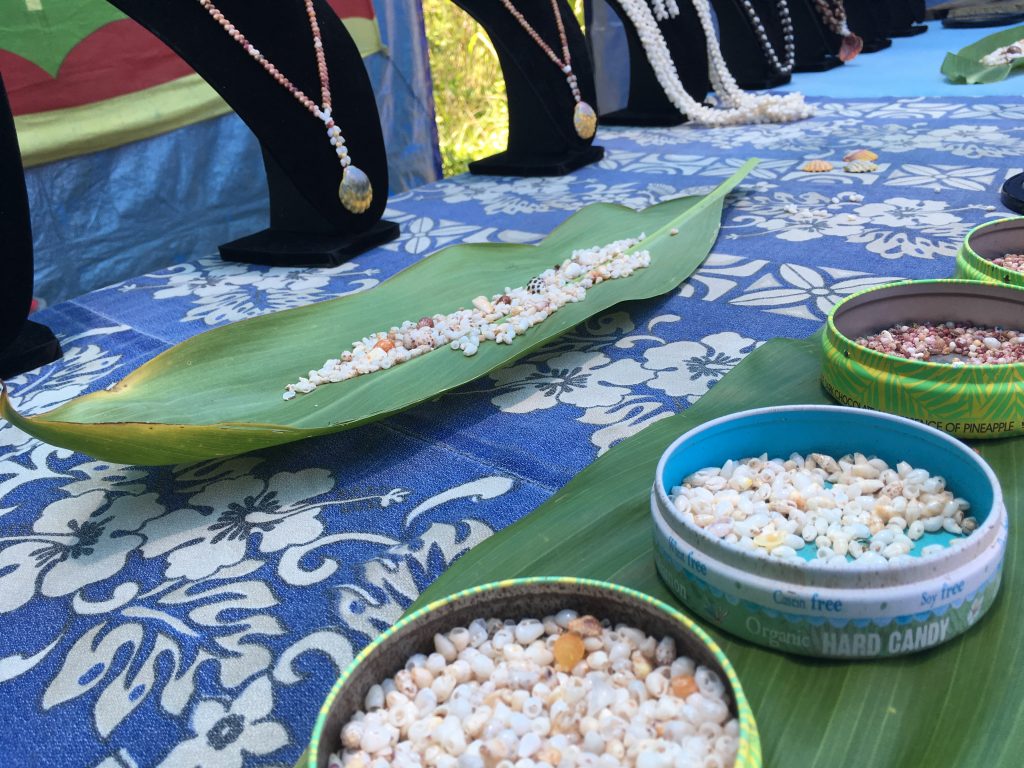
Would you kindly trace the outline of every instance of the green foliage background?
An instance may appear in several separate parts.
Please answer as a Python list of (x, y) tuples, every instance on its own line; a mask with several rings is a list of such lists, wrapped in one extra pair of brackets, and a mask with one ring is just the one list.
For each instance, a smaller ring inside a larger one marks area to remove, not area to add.
[[(450, 0), (422, 0), (429, 48), (437, 122), (444, 175), (449, 176), (465, 172), (469, 161), (503, 151), (507, 142), (507, 106), (504, 84), (498, 59), (490, 40), (481, 27), (473, 19)], [(583, 0), (570, 0), (581, 25)]]

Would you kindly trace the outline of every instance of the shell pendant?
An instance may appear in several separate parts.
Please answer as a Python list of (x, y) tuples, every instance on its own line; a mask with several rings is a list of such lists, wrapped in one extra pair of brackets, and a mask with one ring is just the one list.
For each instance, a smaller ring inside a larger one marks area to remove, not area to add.
[(573, 122), (576, 133), (583, 139), (590, 139), (595, 135), (597, 124), (597, 117), (596, 113), (592, 107), (583, 100), (577, 102), (573, 115)]
[(863, 39), (852, 33), (843, 38), (839, 52), (837, 57), (844, 63), (851, 61), (863, 50)]
[(367, 175), (357, 167), (353, 165), (349, 165), (344, 168), (338, 194), (341, 204), (352, 213), (359, 214), (368, 210), (372, 202), (373, 196), (372, 185)]

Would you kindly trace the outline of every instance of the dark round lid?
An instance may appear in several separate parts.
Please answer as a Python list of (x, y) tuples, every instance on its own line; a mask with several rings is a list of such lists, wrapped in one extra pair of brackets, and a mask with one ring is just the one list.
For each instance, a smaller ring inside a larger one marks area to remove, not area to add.
[(1024, 173), (1013, 176), (1004, 183), (1001, 192), (1001, 200), (1004, 206), (1019, 214), (1024, 214)]

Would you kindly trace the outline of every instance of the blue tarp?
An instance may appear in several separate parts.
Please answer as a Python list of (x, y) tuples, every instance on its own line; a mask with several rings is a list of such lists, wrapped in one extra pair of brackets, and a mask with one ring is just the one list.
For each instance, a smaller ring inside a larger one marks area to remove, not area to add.
[[(249, 129), (233, 114), (120, 147), (26, 170), (35, 246), (35, 294), (49, 304), (146, 272), (215, 253), (217, 245), (264, 228), (268, 223), (266, 183), (258, 144)], [(441, 177), (421, 4), (415, 0), (374, 0), (386, 52), (365, 59), (376, 93), (388, 151), (392, 194)]]

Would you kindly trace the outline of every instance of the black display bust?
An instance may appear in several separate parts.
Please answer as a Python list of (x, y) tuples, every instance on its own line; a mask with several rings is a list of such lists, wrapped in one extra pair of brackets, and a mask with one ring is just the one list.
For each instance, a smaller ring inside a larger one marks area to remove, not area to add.
[(841, 42), (838, 36), (826, 31), (820, 21), (820, 16), (812, 0), (787, 0), (793, 25), (796, 45), (796, 57), (794, 70), (798, 72), (818, 72), (830, 70), (843, 64), (837, 55)]
[(928, 27), (919, 23), (924, 20), (926, 7), (925, 0), (890, 0), (890, 23), (888, 33), (890, 37), (907, 37), (921, 34), (928, 31)]
[[(625, 108), (601, 115), (601, 123), (609, 125), (671, 126), (683, 123), (687, 118), (670, 102), (656, 76), (634, 26), (618, 0), (600, 0), (607, 4), (620, 19), (626, 36), (629, 54), (629, 92)], [(711, 88), (708, 70), (707, 42), (693, 4), (685, 0), (678, 4), (680, 12), (677, 16), (657, 22), (661, 31), (684, 89), (698, 103), (703, 102)], [(585, 7), (589, 13), (592, 3), (588, 2)], [(603, 63), (595, 61), (595, 67)]]
[[(718, 20), (722, 53), (730, 71), (741, 88), (751, 90), (772, 88), (789, 83), (791, 74), (779, 72), (772, 64), (763, 50), (760, 38), (741, 0), (711, 0)], [(780, 61), (785, 60), (785, 45), (781, 21), (774, 0), (750, 0)]]
[[(542, 176), (563, 175), (603, 158), (603, 149), (593, 145), (593, 137), (584, 140), (574, 130), (573, 113), (576, 105), (565, 76), (499, 0), (452, 0), (475, 19), (488, 34), (498, 55), (506, 87), (509, 121), (508, 147), (504, 152), (468, 164), (471, 173), (490, 175)], [(583, 100), (596, 110), (596, 96), (592, 68), (583, 34), (570, 9), (563, 0), (559, 0), (558, 5), (571, 56), (571, 63)], [(516, 6), (541, 38), (561, 58), (561, 44), (557, 24), (550, 3), (544, 0), (519, 0)]]
[(890, 16), (888, 4), (889, 0), (845, 0), (845, 6), (849, 28), (863, 39), (863, 46), (862, 53), (873, 53), (890, 47), (892, 42), (888, 35)]
[[(323, 125), (231, 38), (197, 1), (109, 0), (112, 4), (150, 30), (174, 50), (221, 95), (255, 134), (262, 147), (270, 196), (270, 228), (219, 247), (222, 257), (229, 260), (285, 266), (332, 266), (398, 236), (397, 224), (381, 220), (388, 193), (387, 159), (374, 94), (356, 44), (326, 0), (314, 0), (329, 73), (332, 77), (333, 116), (347, 143), (353, 163), (370, 177), (374, 198), (368, 211), (353, 214), (342, 206), (337, 195), (342, 172), (333, 147), (329, 143)], [(278, 0), (217, 0), (217, 7), (278, 70), (316, 103), (320, 103), (320, 87), (308, 18), (300, 3), (281, 4)]]
[(60, 358), (62, 353), (58, 342), (51, 331), (44, 325), (27, 320), (32, 300), (33, 278), (33, 249), (28, 200), (20, 154), (14, 123), (3, 83), (0, 78), (0, 270), (4, 276), (0, 283), (0, 379), (10, 378)]

